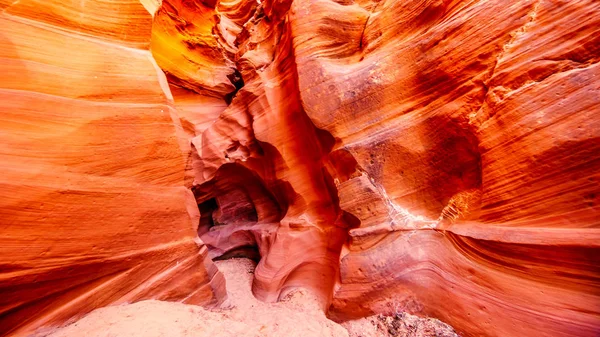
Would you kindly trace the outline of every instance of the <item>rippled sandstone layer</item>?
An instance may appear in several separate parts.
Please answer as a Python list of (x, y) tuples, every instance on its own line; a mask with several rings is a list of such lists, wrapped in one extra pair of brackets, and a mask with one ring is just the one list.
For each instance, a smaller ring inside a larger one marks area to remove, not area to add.
[(153, 298), (197, 304), (219, 303), (225, 294), (221, 276), (207, 256), (207, 248), (198, 242), (195, 230), (200, 216), (184, 174), (190, 150), (164, 75), (149, 51), (153, 18), (138, 1), (22, 1), (10, 2), (0, 1), (0, 132), (2, 173), (0, 179), (0, 334), (27, 335), (39, 327), (58, 324), (101, 306)]
[[(2, 216), (8, 235), (1, 238), (0, 251), (9, 259), (0, 276), (0, 293), (24, 295), (2, 296), (0, 319), (13, 333), (55, 323), (98, 306), (146, 298), (216, 302), (223, 300), (222, 278), (205, 257), (220, 258), (242, 254), (259, 260), (252, 288), (256, 297), (273, 302), (299, 286), (314, 291), (331, 317), (341, 320), (400, 309), (441, 318), (466, 336), (596, 336), (600, 329), (600, 118), (600, 3), (593, 1), (333, 1), (329, 0), (239, 1), (119, 1), (112, 3), (87, 0), (78, 5), (23, 0), (2, 3), (0, 71), (4, 109), (2, 162), (5, 168)], [(88, 301), (103, 288), (102, 302)], [(22, 316), (44, 310), (23, 323)]]

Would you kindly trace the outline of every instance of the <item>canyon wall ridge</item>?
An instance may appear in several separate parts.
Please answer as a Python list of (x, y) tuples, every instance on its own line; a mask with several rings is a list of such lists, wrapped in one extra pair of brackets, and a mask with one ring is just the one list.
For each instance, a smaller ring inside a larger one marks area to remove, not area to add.
[(73, 320), (98, 307), (155, 298), (215, 307), (226, 300), (225, 280), (211, 260), (243, 255), (257, 260), (252, 293), (262, 301), (276, 301), (299, 287), (313, 291), (330, 317), (340, 321), (381, 313), (404, 311), (436, 317), (452, 325), (462, 336), (598, 336), (600, 329), (600, 1), (523, 0), (518, 2), (449, 0), (120, 0), (116, 1), (0, 0), (0, 131), (2, 167), (0, 217), (0, 335), (30, 335)]

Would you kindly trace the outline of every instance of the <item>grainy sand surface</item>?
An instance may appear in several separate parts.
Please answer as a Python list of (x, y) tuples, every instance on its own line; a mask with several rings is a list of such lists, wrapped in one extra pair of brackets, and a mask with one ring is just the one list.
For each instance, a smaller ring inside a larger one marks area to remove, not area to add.
[[(249, 259), (232, 259), (215, 262), (226, 279), (229, 299), (220, 310), (208, 310), (199, 306), (151, 300), (126, 305), (114, 306), (97, 309), (75, 323), (52, 332), (49, 337), (71, 337), (75, 336), (98, 337), (182, 337), (186, 336), (241, 337), (253, 337), (257, 336), (274, 337), (376, 337), (401, 336), (411, 337), (456, 336), (448, 334), (441, 334), (448, 326), (436, 320), (424, 319), (409, 315), (398, 318), (375, 316), (345, 323), (341, 325), (329, 320), (320, 309), (318, 300), (307, 291), (299, 290), (287, 296), (285, 300), (278, 303), (265, 303), (257, 300), (250, 292), (255, 264)], [(426, 322), (428, 320), (436, 324), (433, 328)]]

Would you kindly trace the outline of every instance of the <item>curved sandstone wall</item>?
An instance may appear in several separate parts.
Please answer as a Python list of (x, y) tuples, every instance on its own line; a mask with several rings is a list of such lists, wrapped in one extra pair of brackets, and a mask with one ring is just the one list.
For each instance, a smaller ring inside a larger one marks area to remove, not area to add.
[(466, 336), (596, 336), (600, 330), (600, 66), (600, 4), (596, 1), (507, 1), (393, 0), (370, 1), (296, 0), (203, 0), (85, 1), (75, 7), (55, 1), (3, 2), (0, 29), (4, 47), (0, 54), (4, 149), (0, 154), (5, 168), (2, 213), (7, 235), (0, 238), (2, 256), (6, 259), (0, 280), (0, 323), (16, 333), (58, 323), (101, 305), (150, 298), (214, 304), (224, 299), (222, 278), (209, 259), (241, 255), (258, 259), (252, 290), (260, 300), (276, 301), (298, 286), (314, 291), (331, 317), (341, 320), (401, 310), (438, 317)]
[(199, 213), (184, 176), (189, 149), (164, 75), (149, 52), (153, 16), (137, 1), (44, 1), (1, 2), (0, 25), (0, 132), (2, 173), (0, 179), (0, 334), (27, 335), (39, 327), (58, 324), (101, 306), (152, 298), (202, 304), (217, 303), (224, 295), (224, 285), (207, 255), (207, 248), (197, 240), (196, 230)]

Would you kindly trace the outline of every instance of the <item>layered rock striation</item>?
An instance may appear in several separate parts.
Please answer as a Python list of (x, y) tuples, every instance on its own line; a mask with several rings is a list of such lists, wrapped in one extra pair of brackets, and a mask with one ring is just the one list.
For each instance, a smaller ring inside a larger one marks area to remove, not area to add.
[[(1, 32), (8, 47), (0, 52), (4, 101), (2, 162), (6, 167), (2, 216), (7, 233), (0, 248), (8, 258), (0, 276), (1, 308), (0, 319), (11, 333), (59, 322), (97, 306), (149, 298), (216, 304), (224, 299), (222, 279), (210, 260), (244, 255), (257, 260), (252, 292), (263, 301), (278, 301), (294, 288), (308, 288), (319, 297), (322, 308), (338, 321), (401, 310), (438, 317), (466, 336), (596, 336), (600, 330), (600, 131), (600, 4), (595, 1), (431, 1), (233, 0), (174, 0), (110, 3), (88, 0), (76, 5), (22, 0), (3, 4)], [(22, 317), (41, 310), (44, 314), (22, 321)]]
[[(236, 52), (232, 59), (245, 82), (219, 117), (191, 140), (197, 153), (194, 191), (201, 210), (199, 233), (214, 257), (242, 254), (258, 258), (253, 293), (263, 300), (275, 300), (297, 285), (319, 292), (331, 315), (341, 320), (399, 308), (439, 317), (467, 335), (595, 335), (598, 331), (598, 147), (598, 63), (600, 57), (597, 2), (524, 1), (508, 6), (502, 2), (421, 1), (342, 2), (326, 1), (274, 1), (251, 7), (256, 13), (242, 27), (233, 43), (213, 33), (221, 49)], [(223, 20), (218, 21), (212, 32), (223, 32)], [(221, 19), (229, 14), (214, 7)]]
[(0, 335), (28, 335), (39, 328), (59, 324), (101, 306), (153, 298), (199, 304), (220, 303), (225, 293), (222, 277), (207, 256), (207, 248), (197, 240), (196, 230), (200, 214), (185, 180), (185, 169), (190, 150), (165, 77), (149, 50), (153, 23), (151, 14), (137, 1), (24, 1), (0, 2), (0, 118), (1, 164), (0, 187)]

